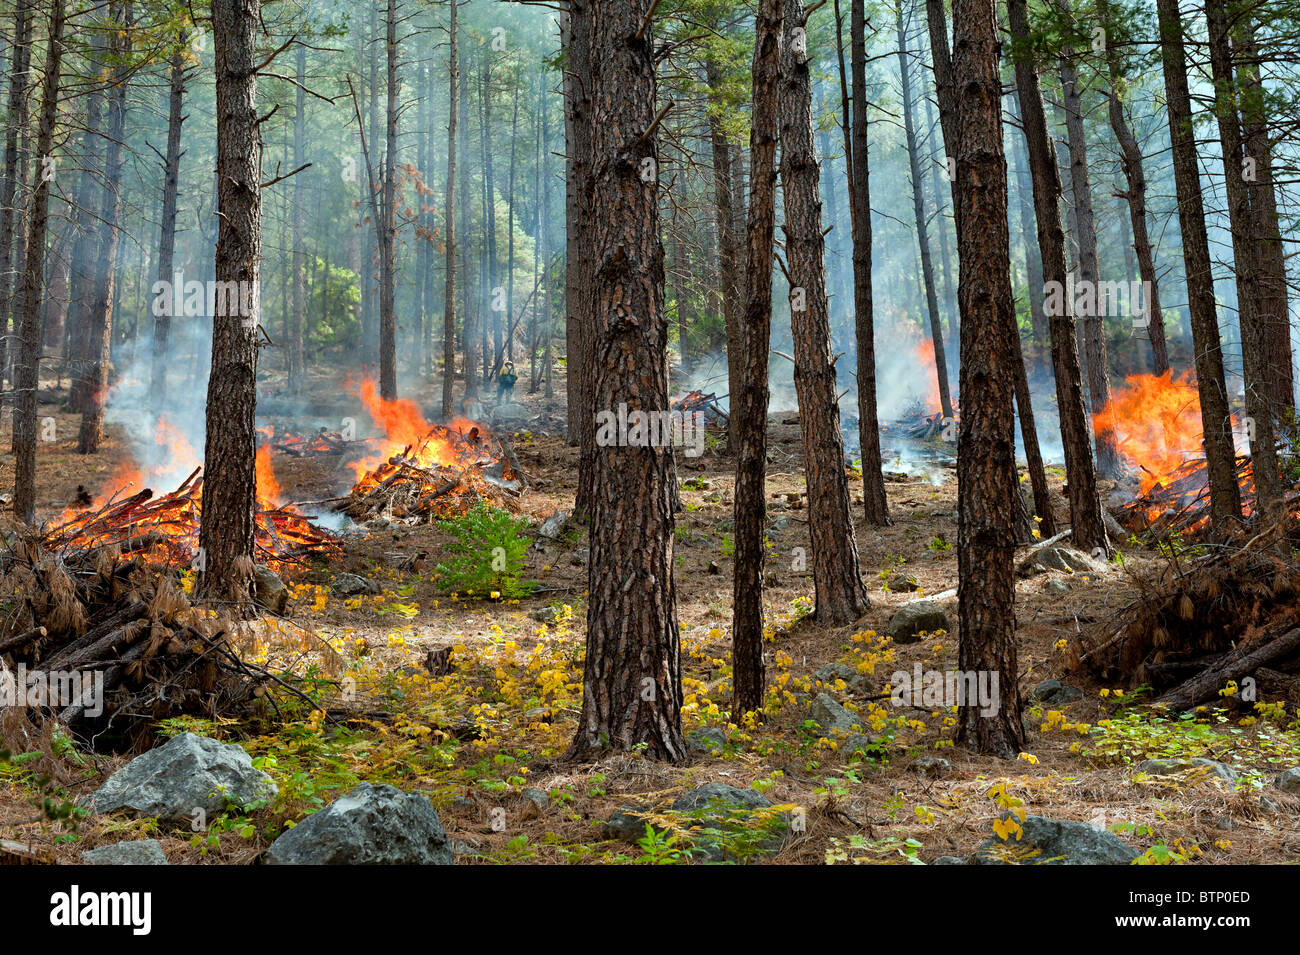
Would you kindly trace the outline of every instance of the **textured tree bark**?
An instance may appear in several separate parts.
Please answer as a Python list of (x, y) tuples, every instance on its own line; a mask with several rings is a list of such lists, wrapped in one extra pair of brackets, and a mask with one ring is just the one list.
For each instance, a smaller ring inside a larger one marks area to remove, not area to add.
[(459, 100), (455, 93), (459, 85), (458, 32), (458, 0), (451, 0), (449, 16), (449, 88), (451, 92), (448, 97), (449, 110), (446, 195), (445, 202), (445, 268), (443, 346), (442, 417), (449, 420), (455, 412), (453, 392), (455, 372), (456, 280), (456, 237), (454, 204), (456, 175), (458, 110)]
[(579, 471), (574, 513), (582, 520), (593, 508), (594, 407), (590, 383), (596, 370), (592, 365), (592, 282), (593, 254), (588, 226), (591, 200), (592, 74), (595, 65), (591, 52), (589, 30), (593, 9), (592, 0), (573, 0), (568, 4), (567, 67), (564, 75), (567, 172), (566, 181), (566, 330), (568, 439), (579, 447)]
[[(594, 456), (588, 617), (583, 704), (570, 756), (590, 760), (611, 749), (627, 751), (643, 743), (648, 756), (676, 763), (687, 756), (681, 729), (680, 645), (673, 575), (673, 490), (676, 478), (672, 448), (626, 444), (599, 445)], [(591, 217), (594, 305), (594, 407), (607, 410), (667, 411), (668, 403), (666, 360), (669, 326), (664, 308), (663, 250), (659, 239), (658, 160), (654, 131), (656, 82), (650, 17), (652, 0), (608, 0), (591, 7)], [(592, 417), (582, 427), (594, 431)]]
[(109, 16), (116, 27), (110, 47), (114, 56), (113, 87), (108, 99), (107, 140), (105, 151), (105, 174), (99, 218), (99, 258), (95, 270), (94, 298), (87, 314), (86, 337), (87, 348), (78, 445), (78, 454), (97, 454), (103, 438), (103, 424), (108, 385), (108, 373), (120, 234), (119, 218), (123, 169), (122, 153), (125, 131), (127, 83), (130, 71), (126, 62), (131, 46), (132, 3), (128, 1), (109, 5)]
[(903, 5), (900, 1), (896, 7), (896, 26), (905, 136), (912, 185), (913, 207), (922, 270), (922, 280), (931, 330), (942, 415), (946, 418), (955, 418), (950, 393), (941, 317), (938, 306), (928, 234), (924, 195), (924, 187), (914, 119), (913, 97), (910, 76)]
[(14, 261), (15, 232), (21, 227), (15, 212), (15, 200), (24, 165), (19, 156), (19, 131), (27, 97), (31, 44), (32, 0), (17, 0), (14, 16), (14, 36), (12, 51), (7, 113), (11, 120), (7, 125), (5, 136), (3, 176), (0, 180), (0, 386), (2, 388), (8, 362), (8, 329), (16, 292), (21, 283), (19, 279), (9, 277)]
[[(174, 40), (177, 46), (169, 61), (168, 132), (163, 168), (163, 186), (158, 261), (158, 281), (168, 283), (168, 289), (174, 282), (174, 260), (178, 201), (180, 161), (182, 157), (181, 138), (184, 116), (183, 112), (186, 81), (185, 52), (186, 36), (181, 32)], [(160, 416), (166, 399), (166, 378), (171, 316), (167, 313), (154, 315), (150, 388), (150, 406), (155, 417)], [(295, 210), (295, 223), (300, 223), (299, 214)], [(295, 238), (295, 250), (299, 240)]]
[(1166, 339), (1153, 254), (1146, 223), (1146, 182), (1141, 149), (1126, 119), (1119, 91), (1122, 75), (1119, 50), (1108, 45), (1107, 58), (1110, 86), (1108, 93), (1108, 112), (1110, 123), (1121, 149), (1121, 163), (1127, 183), (1125, 198), (1128, 206), (1133, 237), (1133, 247), (1137, 257), (1139, 274), (1146, 290), (1145, 315), (1152, 354), (1153, 373), (1160, 376), (1169, 370)]
[(840, 426), (835, 367), (832, 355), (826, 293), (818, 159), (814, 146), (808, 52), (794, 32), (805, 22), (801, 0), (786, 0), (780, 95), (781, 177), (786, 221), (783, 228), (790, 286), (791, 323), (795, 362), (794, 381), (798, 398), (807, 490), (816, 618), (824, 626), (841, 626), (857, 620), (871, 606), (860, 575)]
[(872, 242), (868, 152), (865, 35), (865, 0), (851, 0), (852, 135), (854, 312), (857, 353), (857, 389), (864, 510), (867, 521), (874, 526), (888, 526), (890, 522), (882, 466), (877, 405), (871, 265), (872, 261)]
[[(1078, 259), (1078, 280), (1094, 290), (1094, 314), (1079, 317), (1086, 354), (1086, 371), (1092, 410), (1095, 415), (1106, 407), (1110, 400), (1109, 372), (1105, 336), (1105, 318), (1100, 313), (1100, 296), (1095, 293), (1100, 276), (1096, 232), (1079, 77), (1072, 55), (1067, 53), (1060, 58), (1060, 71), (1070, 164), (1070, 181), (1079, 254)], [(1098, 475), (1113, 478), (1119, 476), (1121, 468), (1116, 437), (1111, 429), (1097, 429), (1095, 433), (1096, 467)], [(1064, 16), (1072, 16), (1068, 0), (1057, 0), (1057, 7)]]
[[(302, 172), (294, 176), (292, 191), (293, 209), (291, 219), (292, 316), (286, 344), (287, 354), (288, 388), (292, 394), (302, 394), (305, 383), (304, 347), (303, 342), (306, 301), (305, 275), (306, 271), (306, 256), (304, 246), (305, 212), (305, 191)], [(295, 91), (295, 112), (293, 136), (293, 169), (299, 169), (306, 162), (305, 151), (306, 100), (304, 87), (306, 82), (306, 48), (300, 44), (296, 50), (295, 69), (298, 86)]]
[[(70, 266), (70, 293), (68, 323), (68, 348), (70, 383), (68, 404), (72, 410), (82, 410), (88, 375), (90, 310), (93, 306), (95, 274), (94, 265), (97, 260), (99, 231), (94, 216), (95, 199), (101, 180), (100, 143), (105, 95), (97, 82), (86, 95), (86, 110), (81, 140), (81, 172), (73, 215), (74, 240)], [(90, 52), (87, 57), (86, 70), (91, 76), (98, 76), (104, 67), (105, 39), (97, 32), (92, 38)]]
[(765, 687), (765, 670), (762, 656), (765, 511), (766, 434), (769, 394), (768, 373), (774, 251), (775, 206), (781, 35), (786, 0), (762, 0), (756, 14), (756, 40), (752, 66), (752, 120), (750, 145), (751, 193), (747, 206), (745, 280), (745, 308), (741, 328), (744, 344), (738, 392), (731, 395), (733, 441), (737, 456), (734, 507), (733, 647), (733, 720), (762, 706)]
[[(466, 171), (464, 184), (459, 197), (461, 222), (466, 228), (466, 240), (461, 243), (461, 273), (464, 280), (461, 304), (463, 319), (461, 334), (463, 349), (464, 398), (478, 397), (480, 389), (480, 372), (478, 367), (477, 314), (479, 303), (474, 296), (474, 270), (472, 266), (473, 236), (468, 232), (469, 214), (470, 177), (468, 160), (469, 146), (466, 136), (462, 136), (458, 147), (460, 154), (458, 162), (461, 169)], [(457, 93), (460, 113), (469, 120), (469, 69), (461, 69)]]
[(381, 217), (379, 222), (380, 282), (379, 296), (380, 312), (379, 344), (380, 360), (380, 392), (383, 399), (394, 400), (397, 396), (395, 287), (396, 281), (395, 267), (397, 136), (399, 93), (397, 24), (398, 20), (397, 0), (387, 0), (385, 19), (386, 79), (385, 146)]
[(1254, 423), (1249, 436), (1258, 512), (1268, 521), (1278, 514), (1282, 492), (1276, 452), (1274, 423), (1270, 405), (1269, 362), (1265, 356), (1269, 341), (1267, 322), (1263, 315), (1260, 284), (1260, 261), (1250, 191), (1245, 180), (1245, 152), (1237, 107), (1238, 94), (1229, 45), (1229, 13), (1223, 0), (1205, 0), (1211, 69), (1216, 91), (1215, 113), (1217, 118), (1228, 206), (1238, 304), (1246, 414)]
[[(1084, 405), (1074, 323), (1067, 309), (1048, 317), (1061, 433), (1066, 466), (1073, 542), (1087, 552), (1110, 552), (1096, 482), (1091, 434)], [(1059, 282), (1063, 289), (1067, 278), (1064, 238), (1060, 213), (1061, 187), (1056, 159), (1048, 130), (1039, 80), (1033, 60), (1026, 57), (1015, 61), (1015, 78), (1032, 177), (1038, 241), (1045, 283)], [(1008, 0), (1008, 13), (1011, 37), (1021, 41), (1030, 34), (1026, 0)]]
[[(1041, 257), (1037, 247), (1033, 206), (1032, 179), (1023, 136), (1013, 130), (1010, 136), (1012, 147), (1012, 160), (1016, 165), (1017, 207), (1023, 243), (1033, 345), (1027, 366), (1031, 364), (1035, 374), (1045, 378), (1051, 374), (1050, 337), (1043, 302), (1043, 279)], [(1011, 114), (1023, 128), (1017, 96), (1012, 95), (1010, 99)]]
[[(732, 399), (739, 393), (741, 368), (745, 367), (741, 321), (742, 302), (739, 273), (739, 240), (733, 227), (735, 219), (732, 191), (731, 152), (720, 117), (710, 110), (709, 127), (713, 170), (716, 230), (718, 238), (720, 280), (718, 284), (716, 299), (723, 315), (728, 361), (728, 392)], [(710, 89), (719, 89), (723, 81), (721, 68), (711, 59), (706, 65), (706, 79)]]
[[(27, 257), (21, 298), (24, 308), (18, 325), (19, 351), (15, 365), (15, 401), (13, 415), (13, 449), (15, 456), (15, 484), (13, 507), (16, 519), (28, 525), (35, 525), (36, 484), (37, 400), (41, 331), (40, 293), (44, 275), (45, 245), (51, 183), (47, 177), (37, 176), (31, 200), (28, 221), (27, 243), (30, 253)], [(57, 119), (65, 21), (64, 0), (52, 0), (48, 31), (36, 154), (39, 158), (53, 156), (55, 127)]]
[(1156, 0), (1166, 101), (1169, 117), (1171, 146), (1188, 295), (1188, 304), (1209, 481), (1212, 522), (1217, 533), (1227, 534), (1241, 518), (1241, 497), (1235, 474), (1235, 457), (1213, 281), (1187, 75), (1185, 49), (1178, 0)]
[(957, 97), (957, 164), (959, 295), (961, 314), (961, 390), (963, 415), (958, 452), (959, 671), (998, 676), (998, 709), (988, 715), (971, 699), (958, 707), (957, 741), (980, 753), (1014, 759), (1024, 748), (1015, 636), (1013, 500), (1017, 495), (1012, 400), (1017, 331), (1010, 282), (1006, 165), (1003, 150), (997, 21), (993, 0), (954, 0), (953, 78)]
[(199, 593), (209, 601), (230, 601), (242, 607), (249, 605), (253, 570), (256, 491), (255, 481), (256, 331), (260, 316), (261, 205), (262, 147), (256, 109), (256, 34), (260, 18), (260, 0), (213, 0), (212, 15), (215, 55), (219, 229), (215, 262), (216, 282), (237, 283), (242, 314), (215, 315), (207, 404), (200, 547), (202, 569)]
[(1260, 77), (1253, 14), (1246, 10), (1240, 19), (1235, 42), (1239, 63), (1238, 80), (1241, 90), (1245, 155), (1254, 160), (1256, 177), (1246, 183), (1254, 219), (1253, 233), (1258, 244), (1260, 316), (1265, 344), (1263, 356), (1269, 405), (1275, 420), (1285, 422), (1294, 410), (1294, 374), (1290, 330), (1285, 251), (1280, 231), (1273, 168), (1273, 152), (1265, 109), (1266, 95)]

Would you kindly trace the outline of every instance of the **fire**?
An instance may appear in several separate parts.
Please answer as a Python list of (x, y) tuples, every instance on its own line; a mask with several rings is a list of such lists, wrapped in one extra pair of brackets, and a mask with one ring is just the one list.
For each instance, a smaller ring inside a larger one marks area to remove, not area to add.
[(258, 448), (255, 460), (256, 494), (259, 505), (263, 507), (271, 507), (280, 504), (283, 496), (280, 486), (275, 475), (271, 459), (271, 450), (269, 445), (263, 445)]
[(361, 382), (356, 391), (374, 422), (384, 430), (386, 436), (380, 443), (380, 448), (351, 463), (359, 484), (396, 454), (404, 454), (408, 461), (422, 467), (461, 467), (480, 463), (476, 460), (482, 453), (477, 441), (481, 429), (473, 421), (455, 418), (448, 426), (436, 426), (427, 421), (417, 404), (409, 399), (386, 400), (380, 395), (374, 381), (368, 379)]
[(1159, 484), (1169, 484), (1183, 473), (1190, 460), (1203, 460), (1201, 419), (1197, 386), (1189, 371), (1177, 379), (1168, 371), (1161, 375), (1140, 374), (1127, 377), (1124, 388), (1113, 393), (1111, 400), (1093, 419), (1094, 432), (1114, 431), (1119, 450), (1138, 470), (1143, 495)]
[(924, 400), (927, 414), (938, 414), (942, 409), (933, 341), (926, 339), (920, 339), (913, 348), (914, 355), (920, 364), (923, 377), (927, 390)]

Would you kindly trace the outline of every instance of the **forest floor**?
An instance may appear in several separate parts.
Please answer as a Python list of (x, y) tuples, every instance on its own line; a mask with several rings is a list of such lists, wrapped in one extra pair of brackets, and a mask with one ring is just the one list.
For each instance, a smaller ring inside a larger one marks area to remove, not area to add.
[[(250, 655), (318, 681), (314, 710), (286, 699), (283, 719), (173, 720), (163, 731), (192, 730), (242, 744), (276, 780), (281, 793), (271, 805), (222, 817), (203, 834), (168, 830), (151, 821), (93, 815), (54, 823), (39, 811), (40, 791), (30, 774), (0, 759), (0, 838), (45, 843), (70, 864), (87, 848), (146, 835), (161, 840), (171, 862), (248, 864), (281, 830), (364, 780), (428, 794), (465, 863), (685, 862), (689, 838), (632, 843), (609, 838), (601, 826), (621, 807), (648, 813), (661, 831), (690, 822), (664, 810), (677, 796), (708, 782), (755, 788), (798, 822), (778, 852), (764, 856), (752, 821), (724, 827), (723, 843), (732, 857), (776, 863), (905, 863), (973, 853), (1007, 809), (1107, 826), (1152, 862), (1256, 863), (1300, 860), (1300, 800), (1270, 785), (1279, 770), (1300, 765), (1300, 726), (1206, 711), (1184, 721), (1149, 711), (1136, 696), (1066, 671), (1072, 642), (1138, 595), (1142, 578), (1165, 559), (1134, 540), (1119, 543), (1122, 558), (1085, 573), (1047, 572), (1017, 580), (1016, 618), (1028, 744), (1017, 762), (980, 757), (953, 746), (951, 709), (894, 706), (883, 692), (894, 671), (956, 667), (956, 634), (939, 632), (902, 646), (886, 637), (892, 615), (910, 601), (957, 587), (955, 471), (939, 466), (924, 475), (895, 476), (888, 486), (892, 526), (881, 529), (857, 521), (858, 554), (873, 606), (851, 627), (823, 628), (811, 617), (812, 585), (795, 549), (809, 547), (797, 424), (779, 412), (771, 417), (769, 491), (768, 679), (773, 698), (765, 720), (754, 727), (728, 725), (733, 460), (717, 451), (678, 460), (684, 511), (677, 516), (675, 556), (688, 736), (710, 727), (723, 745), (676, 766), (620, 754), (591, 765), (563, 762), (580, 707), (587, 568), (585, 530), (569, 526), (557, 541), (532, 541), (522, 576), (539, 584), (536, 593), (511, 600), (448, 592), (437, 569), (453, 536), (440, 525), (394, 523), (347, 535), (342, 559), (319, 561), (286, 578), (293, 596), (283, 618), (264, 617), (248, 627), (241, 644)], [(42, 514), (53, 515), (114, 470), (128, 452), (119, 433), (90, 461), (75, 455), (76, 419), (50, 404), (41, 407), (68, 439), (42, 444), (38, 456)], [(516, 503), (530, 540), (547, 515), (572, 507), (577, 458), (560, 435), (520, 432), (513, 445), (534, 484)], [(276, 458), (276, 475), (289, 500), (316, 498), (351, 482), (336, 457)], [(808, 699), (822, 691), (859, 712), (874, 744), (855, 755), (808, 723)], [(1207, 756), (1233, 765), (1236, 784), (1205, 775), (1155, 776), (1134, 771), (1143, 758)], [(67, 753), (78, 776), (68, 796), (86, 796), (128, 756)], [(1029, 698), (1035, 686), (1052, 677), (1081, 689), (1081, 699), (1048, 706)], [(380, 593), (338, 597), (330, 586), (344, 572), (377, 582)], [(814, 672), (835, 662), (861, 673), (862, 683), (816, 685)], [(451, 672), (436, 676), (421, 666), (429, 648), (453, 647)], [(0, 428), (0, 487), (13, 486), (7, 416)], [(536, 415), (562, 409), (562, 387), (549, 410), (520, 388), (516, 396)], [(946, 759), (947, 769), (924, 769), (924, 755)], [(955, 624), (956, 597), (939, 600)], [(898, 589), (910, 574), (918, 590)]]

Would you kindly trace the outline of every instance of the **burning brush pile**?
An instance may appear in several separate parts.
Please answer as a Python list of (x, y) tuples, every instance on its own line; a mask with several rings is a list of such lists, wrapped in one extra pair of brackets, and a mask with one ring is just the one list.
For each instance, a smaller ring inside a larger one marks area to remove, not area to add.
[(359, 523), (380, 518), (420, 522), (468, 512), (479, 500), (510, 508), (527, 486), (527, 479), (508, 441), (476, 423), (458, 419), (447, 425), (434, 425), (425, 420), (416, 403), (406, 400), (387, 401), (377, 395), (371, 382), (364, 383), (360, 393), (375, 421), (384, 428), (391, 451), (385, 454), (371, 454), (352, 464), (358, 477), (349, 495), (333, 502), (336, 509)]
[[(44, 536), (43, 544), (47, 549), (64, 554), (98, 550), (112, 545), (122, 554), (162, 553), (166, 563), (177, 568), (189, 565), (198, 549), (202, 488), (201, 467), (195, 467), (174, 490), (157, 496), (150, 486), (129, 494), (129, 489), (147, 480), (157, 481), (160, 475), (143, 476), (129, 466), (109, 482), (114, 489), (104, 498), (82, 510), (66, 512)], [(291, 507), (272, 503), (280, 495), (265, 445), (257, 454), (258, 503), (255, 539), (257, 561), (282, 572), (309, 555), (328, 555), (339, 551), (338, 540)]]
[(148, 566), (141, 556), (126, 554), (113, 544), (62, 555), (49, 552), (36, 538), (20, 538), (13, 548), (0, 556), (0, 612), (0, 733), (11, 746), (15, 732), (32, 736), (33, 727), (50, 716), (82, 738), (105, 736), (123, 749), (132, 747), (153, 732), (155, 721), (183, 715), (229, 716), (251, 703), (268, 675), (242, 661), (229, 640), (229, 630), (221, 618), (191, 606), (175, 573)]
[[(1201, 415), (1197, 385), (1188, 373), (1176, 379), (1168, 371), (1162, 375), (1136, 375), (1128, 377), (1124, 388), (1115, 392), (1110, 402), (1093, 420), (1094, 429), (1114, 432), (1119, 450), (1135, 469), (1135, 483), (1129, 487), (1131, 497), (1120, 506), (1118, 518), (1130, 530), (1154, 532), (1157, 536), (1198, 531), (1208, 523), (1210, 508), (1208, 473), (1202, 445)], [(1250, 458), (1240, 453), (1235, 460), (1236, 478), (1247, 515), (1254, 511), (1254, 487)]]

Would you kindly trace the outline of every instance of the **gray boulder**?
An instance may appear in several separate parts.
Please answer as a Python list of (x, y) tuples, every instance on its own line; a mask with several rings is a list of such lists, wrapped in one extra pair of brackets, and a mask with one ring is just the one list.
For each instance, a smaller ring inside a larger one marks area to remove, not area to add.
[(555, 511), (547, 517), (540, 527), (538, 533), (538, 539), (559, 540), (568, 517), (568, 511), (560, 509)]
[(828, 694), (824, 692), (815, 697), (808, 711), (809, 718), (817, 722), (826, 735), (836, 732), (850, 734), (860, 729), (860, 718), (837, 702)]
[(238, 745), (224, 743), (187, 732), (132, 760), (110, 777), (91, 797), (92, 809), (101, 813), (123, 810), (177, 824), (190, 824), (195, 818), (195, 810), (201, 810), (208, 820), (221, 812), (227, 800), (242, 806), (275, 797), (279, 789), (266, 773), (253, 767), (250, 756)]
[(257, 604), (277, 615), (283, 615), (289, 598), (289, 592), (281, 578), (268, 568), (259, 564), (254, 566), (254, 599)]
[(819, 668), (813, 675), (814, 681), (829, 686), (833, 686), (837, 680), (843, 680), (850, 690), (856, 693), (864, 693), (866, 685), (866, 677), (851, 666), (839, 663), (828, 663)]
[(1050, 679), (1042, 682), (1035, 688), (1031, 695), (1034, 700), (1051, 705), (1062, 705), (1077, 701), (1083, 697), (1083, 692), (1078, 688), (1064, 684), (1054, 679)]
[(967, 861), (964, 857), (949, 855), (945, 855), (936, 858), (929, 863), (931, 865), (968, 865)]
[(168, 863), (160, 843), (155, 839), (118, 843), (83, 852), (81, 857), (83, 864), (94, 865), (167, 865)]
[(1278, 777), (1277, 782), (1278, 788), (1288, 793), (1296, 795), (1300, 795), (1300, 768), (1293, 768), (1285, 771)]
[(1008, 841), (995, 837), (980, 845), (971, 861), (977, 864), (991, 865), (1008, 864), (1053, 865), (1129, 865), (1140, 853), (1107, 830), (1086, 823), (1053, 820), (1029, 815), (1021, 825), (1023, 830), (1019, 841), (1013, 835)]
[(951, 624), (945, 613), (938, 603), (927, 600), (921, 600), (906, 605), (895, 613), (889, 624), (889, 634), (895, 644), (908, 644), (920, 641), (922, 633), (933, 634), (937, 631), (951, 632)]
[(725, 731), (716, 727), (704, 727), (690, 730), (685, 733), (685, 738), (689, 749), (694, 752), (702, 754), (707, 754), (719, 751), (725, 746), (727, 739)]
[[(750, 788), (739, 788), (715, 782), (706, 784), (688, 792), (673, 803), (671, 809), (677, 813), (688, 814), (693, 822), (690, 828), (693, 845), (705, 860), (716, 862), (737, 858), (733, 849), (723, 844), (729, 831), (740, 829), (739, 822), (755, 811), (767, 809), (773, 805), (762, 793)], [(788, 820), (773, 817), (769, 824), (769, 833), (754, 845), (755, 854), (766, 855), (777, 852), (784, 844), (788, 828)]]
[(350, 573), (344, 573), (336, 576), (331, 584), (331, 590), (334, 594), (344, 596), (353, 596), (361, 594), (378, 594), (381, 590), (375, 581)]
[(929, 754), (924, 754), (916, 758), (912, 765), (913, 771), (924, 777), (939, 778), (951, 772), (952, 767), (949, 761), (940, 757)]
[(1088, 571), (1097, 572), (1099, 568), (1090, 557), (1077, 550), (1057, 543), (1040, 548), (1029, 555), (1017, 568), (1017, 574), (1023, 578), (1052, 570), (1071, 573)]
[(435, 809), (427, 797), (403, 792), (391, 786), (363, 783), (327, 807), (311, 815), (275, 840), (264, 855), (266, 864), (294, 865), (454, 865), (452, 848)]

